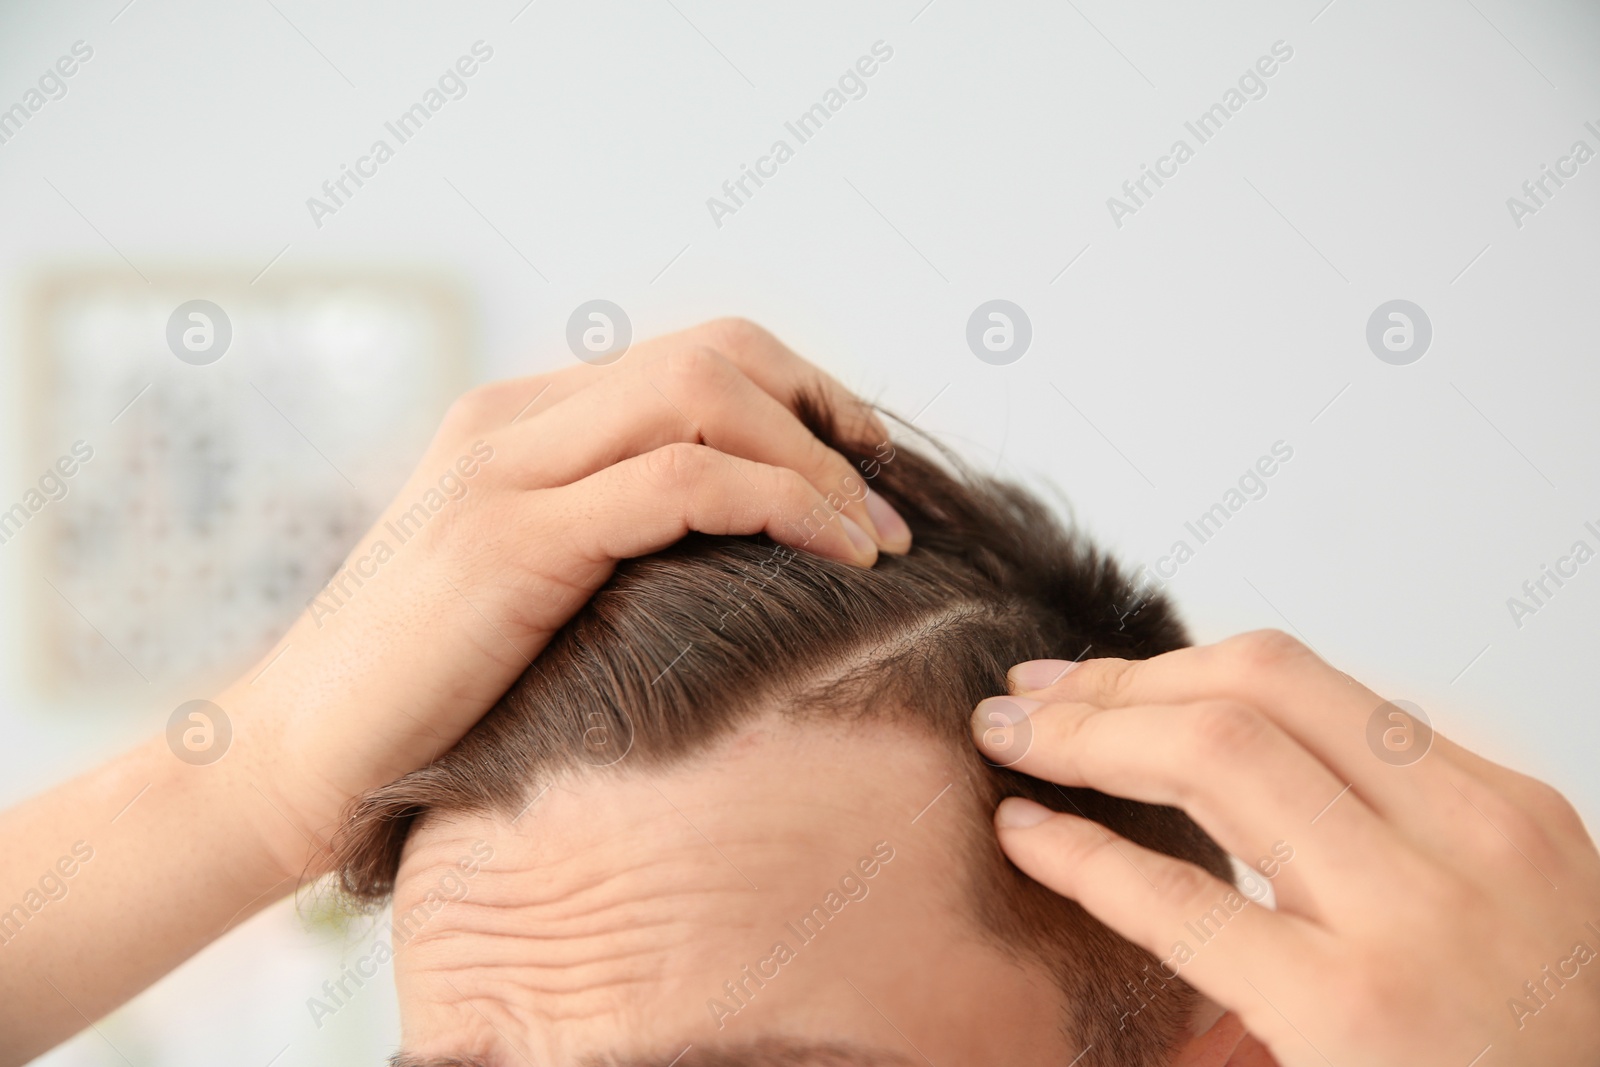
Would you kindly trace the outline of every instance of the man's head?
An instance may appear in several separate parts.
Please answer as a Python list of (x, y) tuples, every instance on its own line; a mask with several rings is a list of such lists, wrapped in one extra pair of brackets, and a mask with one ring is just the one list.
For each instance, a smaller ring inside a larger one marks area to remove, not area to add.
[(1149, 657), (1185, 642), (1166, 602), (1139, 595), (1118, 568), (1061, 530), (1041, 504), (1017, 488), (958, 474), (907, 448), (858, 448), (836, 439), (826, 413), (810, 409), (807, 422), (863, 472), (853, 497), (870, 485), (909, 521), (914, 549), (866, 571), (780, 548), (762, 538), (690, 538), (668, 551), (626, 564), (478, 725), (441, 760), (359, 800), (338, 841), (345, 890), (370, 904), (394, 895), (396, 970), (409, 1063), (574, 1064), (852, 1064), (856, 1063), (1155, 1064), (1167, 1061), (1198, 999), (1136, 948), (1018, 872), (1003, 858), (988, 820), (1001, 796), (1020, 795), (1100, 820), (1130, 838), (1230, 877), (1225, 855), (1181, 813), (1036, 781), (984, 762), (969, 741), (969, 715), (979, 699), (1003, 691), (1006, 667), (1027, 658)]

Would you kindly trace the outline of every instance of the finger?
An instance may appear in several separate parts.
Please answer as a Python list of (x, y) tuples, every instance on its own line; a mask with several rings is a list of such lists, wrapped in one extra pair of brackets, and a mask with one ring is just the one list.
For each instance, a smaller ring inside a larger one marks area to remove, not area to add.
[(721, 318), (650, 340), (636, 347), (622, 362), (609, 366), (577, 365), (548, 376), (548, 388), (523, 417), (534, 416), (595, 383), (680, 351), (709, 347), (727, 359), (782, 405), (794, 410), (800, 395), (814, 396), (836, 416), (841, 437), (852, 444), (875, 445), (888, 440), (888, 429), (873, 408), (832, 377), (788, 348), (768, 331), (742, 318)]
[(763, 328), (740, 318), (714, 320), (639, 344), (628, 361), (606, 366), (582, 364), (532, 376), (495, 381), (478, 386), (459, 397), (445, 419), (440, 435), (453, 442), (533, 418), (584, 390), (680, 350), (708, 346), (744, 371), (758, 386), (793, 411), (800, 395), (816, 396), (837, 417), (842, 438), (853, 443), (875, 445), (888, 440), (888, 429), (874, 409), (833, 378), (789, 349)]
[(447, 411), (435, 436), (435, 442), (454, 445), (500, 430), (524, 420), (543, 406), (566, 371), (494, 381), (477, 386), (458, 396)]
[(692, 531), (715, 535), (745, 535), (762, 533), (787, 546), (863, 566), (872, 566), (878, 553), (873, 541), (848, 517), (829, 508), (821, 494), (795, 471), (731, 456), (704, 445), (677, 443), (622, 461), (571, 484), (537, 494), (540, 508), (563, 517), (574, 547), (596, 564), (635, 557), (663, 549)]
[[(1413, 836), (1431, 836), (1448, 806), (1442, 803), (1448, 785), (1435, 769), (1448, 758), (1445, 747), (1408, 763), (1386, 760), (1382, 745), (1368, 737), (1372, 720), (1395, 706), (1329, 665), (1300, 642), (1278, 631), (1260, 631), (1231, 638), (1217, 644), (1181, 649), (1141, 661), (1113, 659), (1086, 660), (1067, 670), (1060, 661), (1039, 661), (1014, 667), (1009, 678), (1017, 691), (1028, 691), (1034, 684), (1049, 683), (1045, 699), (1091, 703), (1103, 707), (1223, 700), (1247, 704), (1260, 710), (1365, 799), (1375, 811), (1406, 826)], [(1379, 737), (1388, 724), (1379, 722)]]
[(1164, 978), (1178, 975), (1225, 1007), (1253, 1004), (1247, 974), (1259, 982), (1301, 981), (1316, 971), (1324, 940), (1317, 928), (1302, 918), (1256, 906), (1235, 889), (1196, 866), (1140, 846), (1089, 820), (1053, 811), (1026, 799), (1011, 797), (1002, 802), (994, 820), (1003, 850), (1021, 870), (1053, 891), (1078, 901), (1091, 915), (1158, 958)]
[(1581, 817), (1569, 801), (1551, 786), (1531, 779), (1508, 790), (1472, 771), (1457, 769), (1449, 773), (1450, 798), (1457, 802), (1448, 856), (1457, 870), (1483, 885), (1486, 871), (1494, 874), (1486, 883), (1507, 896), (1510, 904), (1547, 900), (1546, 896), (1585, 879), (1584, 870), (1597, 871), (1594, 848)]
[[(1501, 802), (1510, 801), (1561, 839), (1586, 843), (1591, 839), (1581, 817), (1568, 799), (1548, 783), (1490, 760), (1440, 735), (1436, 735), (1434, 741), (1455, 765), (1486, 788), (1497, 794)], [(1451, 775), (1451, 781), (1459, 781), (1461, 776)]]
[[(1236, 637), (1212, 646), (1184, 649), (1143, 661), (1101, 660), (1072, 664), (1059, 661), (1038, 661), (1013, 668), (1010, 680), (1017, 689), (1047, 682), (1050, 699), (1087, 700), (1110, 707), (1133, 703), (1225, 699), (1249, 703), (1274, 720), (1351, 788), (1318, 825), (1321, 830), (1343, 818), (1337, 811), (1351, 798), (1360, 799), (1416, 848), (1469, 877), (1485, 866), (1499, 867), (1508, 840), (1530, 854), (1548, 855), (1546, 840), (1583, 840), (1583, 830), (1566, 813), (1571, 807), (1545, 787), (1487, 762), (1413, 721), (1413, 731), (1424, 744), (1395, 761), (1384, 740), (1398, 710), (1285, 634), (1266, 631)], [(1496, 795), (1475, 808), (1460, 783), (1481, 780)], [(1547, 884), (1551, 877), (1519, 858), (1523, 874)]]
[(991, 698), (980, 703), (970, 723), (979, 747), (995, 761), (1027, 774), (1065, 785), (1090, 787), (1115, 796), (1182, 808), (1227, 851), (1272, 878), (1281, 907), (1319, 919), (1355, 897), (1354, 872), (1368, 868), (1394, 850), (1388, 831), (1358, 797), (1341, 798), (1339, 816), (1317, 825), (1344, 784), (1273, 722), (1246, 705), (1221, 700), (1175, 705), (1144, 705), (1108, 710), (1081, 703), (1045, 703), (1021, 696)]
[(1074, 662), (1041, 660), (1014, 666), (1007, 676), (1015, 692), (1049, 689), (1051, 696), (1109, 707), (1171, 702), (1222, 695), (1232, 688), (1250, 685), (1253, 695), (1275, 705), (1301, 704), (1301, 694), (1333, 698), (1342, 708), (1369, 702), (1350, 690), (1371, 693), (1320, 659), (1303, 644), (1279, 631), (1266, 630), (1238, 635), (1215, 644), (1185, 647), (1143, 660), (1108, 658)]
[(675, 442), (704, 443), (723, 452), (768, 465), (792, 468), (808, 480), (835, 510), (842, 510), (889, 552), (904, 553), (910, 546), (910, 528), (885, 500), (872, 493), (849, 460), (816, 438), (796, 416), (724, 358), (706, 347), (681, 351), (580, 392), (502, 435), (513, 456), (526, 457), (518, 469), (528, 488), (543, 488), (575, 481), (622, 460)]
[(695, 328), (698, 338), (724, 355), (766, 391), (790, 407), (801, 394), (815, 395), (837, 416), (842, 437), (852, 444), (876, 445), (888, 440), (887, 428), (872, 406), (858, 397), (834, 378), (797, 354), (768, 331), (744, 319), (724, 317)]

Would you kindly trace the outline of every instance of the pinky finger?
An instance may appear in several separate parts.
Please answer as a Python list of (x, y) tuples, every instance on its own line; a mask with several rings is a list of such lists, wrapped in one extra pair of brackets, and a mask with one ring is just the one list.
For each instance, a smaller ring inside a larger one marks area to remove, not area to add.
[(869, 568), (877, 559), (877, 546), (861, 527), (831, 505), (811, 483), (796, 471), (732, 456), (705, 445), (673, 443), (615, 464), (566, 486), (541, 492), (567, 520), (579, 550), (597, 562), (631, 558), (663, 549), (692, 531), (715, 535), (744, 535), (764, 533), (783, 545)]
[(1139, 845), (1090, 820), (1052, 810), (1015, 796), (1002, 802), (995, 819), (1003, 850), (1024, 873), (1059, 894), (1073, 899), (1107, 926), (1155, 956), (1168, 977), (1176, 973), (1216, 1002), (1243, 1014), (1256, 1003), (1246, 974), (1277, 983), (1314, 965), (1316, 929), (1296, 917), (1251, 903), (1240, 891), (1198, 867)]

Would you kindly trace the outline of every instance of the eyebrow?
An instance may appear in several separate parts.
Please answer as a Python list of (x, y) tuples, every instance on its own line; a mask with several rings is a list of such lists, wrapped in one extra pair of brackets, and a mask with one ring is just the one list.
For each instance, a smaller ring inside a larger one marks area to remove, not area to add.
[[(753, 1041), (696, 1050), (692, 1045), (680, 1052), (644, 1057), (603, 1054), (586, 1056), (580, 1062), (580, 1067), (681, 1067), (903, 1067), (916, 1062), (896, 1052), (851, 1043), (806, 1041), (781, 1038), (764, 1038)], [(449, 1055), (424, 1058), (402, 1051), (390, 1057), (390, 1067), (489, 1067), (487, 1062), (475, 1056)]]

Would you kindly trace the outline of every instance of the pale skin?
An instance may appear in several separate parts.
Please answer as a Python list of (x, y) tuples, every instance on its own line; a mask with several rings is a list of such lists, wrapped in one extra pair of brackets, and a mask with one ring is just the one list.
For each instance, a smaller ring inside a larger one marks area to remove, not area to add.
[[(332, 614), (305, 612), (277, 647), (213, 699), (233, 721), (233, 745), (218, 763), (194, 767), (175, 758), (162, 736), (0, 815), (0, 901), (20, 902), (79, 840), (94, 850), (63, 896), (38, 912), (0, 949), (0, 1063), (23, 1063), (101, 1017), (245, 918), (327, 870), (327, 836), (348, 799), (421, 766), (449, 748), (515, 680), (559, 628), (608, 578), (617, 560), (662, 549), (692, 530), (712, 534), (766, 534), (787, 545), (869, 567), (883, 551), (906, 551), (910, 533), (843, 457), (821, 445), (790, 412), (800, 390), (821, 391), (862, 441), (884, 441), (884, 428), (866, 406), (762, 330), (740, 320), (721, 320), (639, 345), (614, 367), (582, 367), (478, 388), (455, 403), (405, 489), (349, 556), (370, 558), (386, 527), (453, 472), (466, 487)], [(469, 477), (458, 464), (466, 457), (478, 463)]]
[[(753, 1052), (768, 1041), (788, 1042), (792, 1067), (912, 1067), (926, 1063), (1064, 1067), (1089, 1051), (1068, 1030), (1070, 1006), (1045, 968), (980, 926), (966, 873), (972, 863), (971, 823), (982, 818), (964, 763), (942, 741), (887, 722), (792, 720), (773, 709), (693, 760), (665, 771), (632, 771), (627, 764), (542, 785), (518, 814), (453, 816), (425, 823), (409, 838), (396, 883), (393, 915), (410, 918), (380, 936), (393, 947), (407, 1067), (665, 1065), (694, 1050), (753, 1064), (775, 1062)], [(1172, 1067), (1262, 1067), (1270, 1062), (1234, 1015), (1203, 1004), (1173, 1050)], [(822, 922), (798, 926), (820, 906), (828, 910)]]
[[(949, 746), (889, 725), (794, 723), (769, 714), (682, 767), (644, 773), (619, 766), (552, 784), (522, 815), (456, 817), (423, 826), (409, 840), (396, 888), (395, 915), (415, 912), (420, 921), (394, 961), (407, 1052), (422, 1063), (454, 1057), (490, 1067), (526, 1064), (573, 1067), (595, 1058), (665, 1065), (691, 1045), (702, 1055), (784, 1037), (849, 1046), (848, 1060), (796, 1059), (794, 1063), (986, 1063), (1044, 1067), (1069, 1063), (1079, 1052), (1062, 1032), (1065, 1004), (1044, 970), (984, 938), (960, 872), (970, 864), (967, 830), (979, 811)], [(457, 894), (429, 917), (425, 896), (480, 841), (493, 853)], [(832, 892), (836, 910), (803, 930), (795, 926)], [(723, 983), (745, 981), (736, 1001)]]
[[(1231, 888), (1191, 865), (1150, 852), (1082, 819), (1012, 797), (995, 814), (1001, 844), (1019, 867), (1164, 960), (1186, 941), (1193, 957), (1175, 968), (1186, 981), (1235, 1012), (1284, 1067), (1324, 1067), (1328, 1064), (1580, 1067), (1600, 1062), (1600, 918), (1600, 853), (1574, 808), (1550, 786), (1479, 757), (1438, 735), (1421, 760), (1396, 766), (1376, 757), (1367, 742), (1367, 720), (1385, 701), (1284, 633), (1263, 631), (1142, 661), (1029, 662), (1009, 673), (1013, 697), (991, 698), (973, 714), (977, 744), (1014, 753), (1005, 762), (1038, 777), (1185, 809), (1230, 853), (1254, 859), (1289, 841), (1295, 854), (1274, 877), (1277, 911), (1246, 903), (1203, 948), (1191, 929)], [(1025, 725), (997, 726), (996, 714), (1025, 711)]]
[[(234, 721), (233, 745), (222, 761), (199, 768), (177, 760), (160, 737), (0, 815), (0, 901), (18, 901), (81, 840), (95, 850), (64, 896), (36, 914), (0, 949), (0, 1063), (23, 1063), (123, 1002), (243, 919), (327, 870), (326, 836), (347, 801), (447, 751), (626, 557), (651, 553), (693, 530), (714, 534), (765, 533), (782, 543), (864, 566), (909, 546), (909, 534), (844, 459), (811, 438), (790, 412), (799, 388), (823, 390), (866, 442), (883, 441), (883, 428), (865, 407), (758, 327), (726, 319), (638, 346), (613, 368), (584, 367), (480, 388), (459, 401), (385, 519), (398, 518), (482, 443), (492, 450), (455, 499), (332, 614), (303, 616), (270, 654), (214, 699)], [(1571, 954), (1586, 920), (1600, 925), (1600, 858), (1579, 819), (1552, 790), (1444, 742), (1403, 774), (1358, 752), (1375, 696), (1280, 637), (1248, 637), (1135, 665), (1100, 660), (1059, 679), (1060, 664), (1013, 672), (1016, 691), (1040, 702), (1022, 771), (1185, 807), (1231, 852), (1254, 857), (1261, 840), (1293, 839), (1299, 852), (1276, 879), (1281, 911), (1247, 908), (1181, 972), (1220, 1007), (1197, 1026), (1188, 1064), (1256, 1066), (1268, 1045), (1284, 1067), (1325, 1063), (1466, 1064), (1488, 1044), (1482, 1063), (1592, 1064), (1600, 1053), (1600, 963), (1584, 968), (1517, 1030), (1504, 1002)], [(1007, 801), (996, 816), (1001, 842), (1020, 867), (1164, 959), (1188, 912), (1223, 887), (1061, 815), (1029, 827), (1020, 801)], [(1352, 787), (1306, 835), (1272, 830), (1309, 819), (1348, 782)], [(1174, 746), (1185, 738), (1229, 770), (1220, 776)], [(351, 554), (355, 562), (382, 540), (383, 519)], [(973, 1048), (993, 1048), (978, 1017)], [(1224, 776), (1237, 793), (1219, 797), (1209, 790)]]

